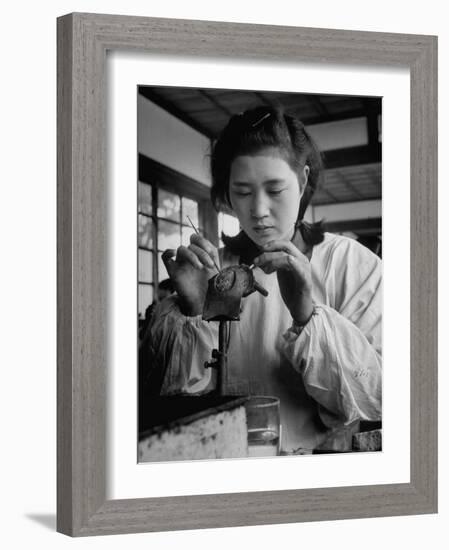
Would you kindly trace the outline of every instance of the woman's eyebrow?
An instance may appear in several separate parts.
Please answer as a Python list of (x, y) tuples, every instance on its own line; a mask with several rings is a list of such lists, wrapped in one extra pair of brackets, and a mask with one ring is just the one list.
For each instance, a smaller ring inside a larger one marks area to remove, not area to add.
[(234, 186), (251, 186), (251, 184), (250, 182), (238, 181), (231, 181), (231, 185)]
[[(282, 178), (271, 178), (269, 179), (264, 181), (263, 184), (266, 185), (283, 183), (286, 181)], [(236, 186), (251, 186), (252, 184), (251, 182), (239, 181), (231, 181), (231, 185)]]
[(264, 184), (274, 184), (283, 183), (286, 181), (282, 178), (274, 178), (264, 181)]

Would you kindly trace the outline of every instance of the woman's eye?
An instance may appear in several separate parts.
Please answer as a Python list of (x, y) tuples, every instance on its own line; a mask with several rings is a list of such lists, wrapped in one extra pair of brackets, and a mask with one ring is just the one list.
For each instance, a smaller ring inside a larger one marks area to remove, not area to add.
[(238, 196), (245, 197), (250, 195), (252, 193), (248, 192), (236, 192), (234, 193)]
[(268, 194), (271, 195), (278, 195), (283, 192), (283, 189), (279, 190), (276, 190), (268, 191)]

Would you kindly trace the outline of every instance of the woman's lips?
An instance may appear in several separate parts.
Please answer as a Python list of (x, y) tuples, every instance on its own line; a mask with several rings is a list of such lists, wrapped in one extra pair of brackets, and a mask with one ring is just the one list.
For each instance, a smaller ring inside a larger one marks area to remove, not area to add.
[(254, 229), (253, 230), (258, 233), (262, 233), (267, 232), (275, 228), (273, 227), (275, 226), (256, 226), (252, 228)]

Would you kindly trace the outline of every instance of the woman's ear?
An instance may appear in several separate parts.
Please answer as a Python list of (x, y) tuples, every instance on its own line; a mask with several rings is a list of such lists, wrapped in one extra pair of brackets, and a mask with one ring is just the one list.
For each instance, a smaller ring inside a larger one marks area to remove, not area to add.
[(310, 169), (308, 165), (305, 165), (300, 176), (299, 181), (301, 197), (303, 195), (308, 182), (309, 172), (310, 174)]

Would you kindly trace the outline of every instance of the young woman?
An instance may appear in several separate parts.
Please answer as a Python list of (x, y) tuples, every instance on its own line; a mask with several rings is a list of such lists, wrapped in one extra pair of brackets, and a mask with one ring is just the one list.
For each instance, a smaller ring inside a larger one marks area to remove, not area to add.
[(303, 216), (320, 178), (321, 157), (301, 122), (277, 109), (260, 107), (232, 117), (213, 148), (211, 157), (212, 201), (218, 210), (224, 205), (233, 210), (240, 223), (241, 231), (236, 238), (224, 238), (225, 248), (219, 251), (205, 238), (192, 234), (190, 246), (164, 252), (163, 258), (177, 294), (161, 302), (153, 318), (151, 327), (152, 357), (148, 364), (148, 369), (163, 369), (162, 394), (199, 394), (213, 390), (215, 380), (211, 370), (203, 368), (217, 342), (218, 323), (203, 321), (201, 317), (208, 279), (216, 273), (214, 262), (222, 268), (240, 263), (255, 264), (254, 276), (269, 293), (267, 298), (256, 292), (244, 299), (240, 322), (231, 322), (226, 394), (253, 395), (274, 395), (281, 399), (282, 451), (293, 452), (299, 448), (313, 449), (324, 439), (329, 429), (360, 419), (377, 420), (381, 418), (381, 321), (382, 305), (381, 282), (382, 270), (379, 258), (354, 240), (322, 232), (319, 226), (303, 223)]

